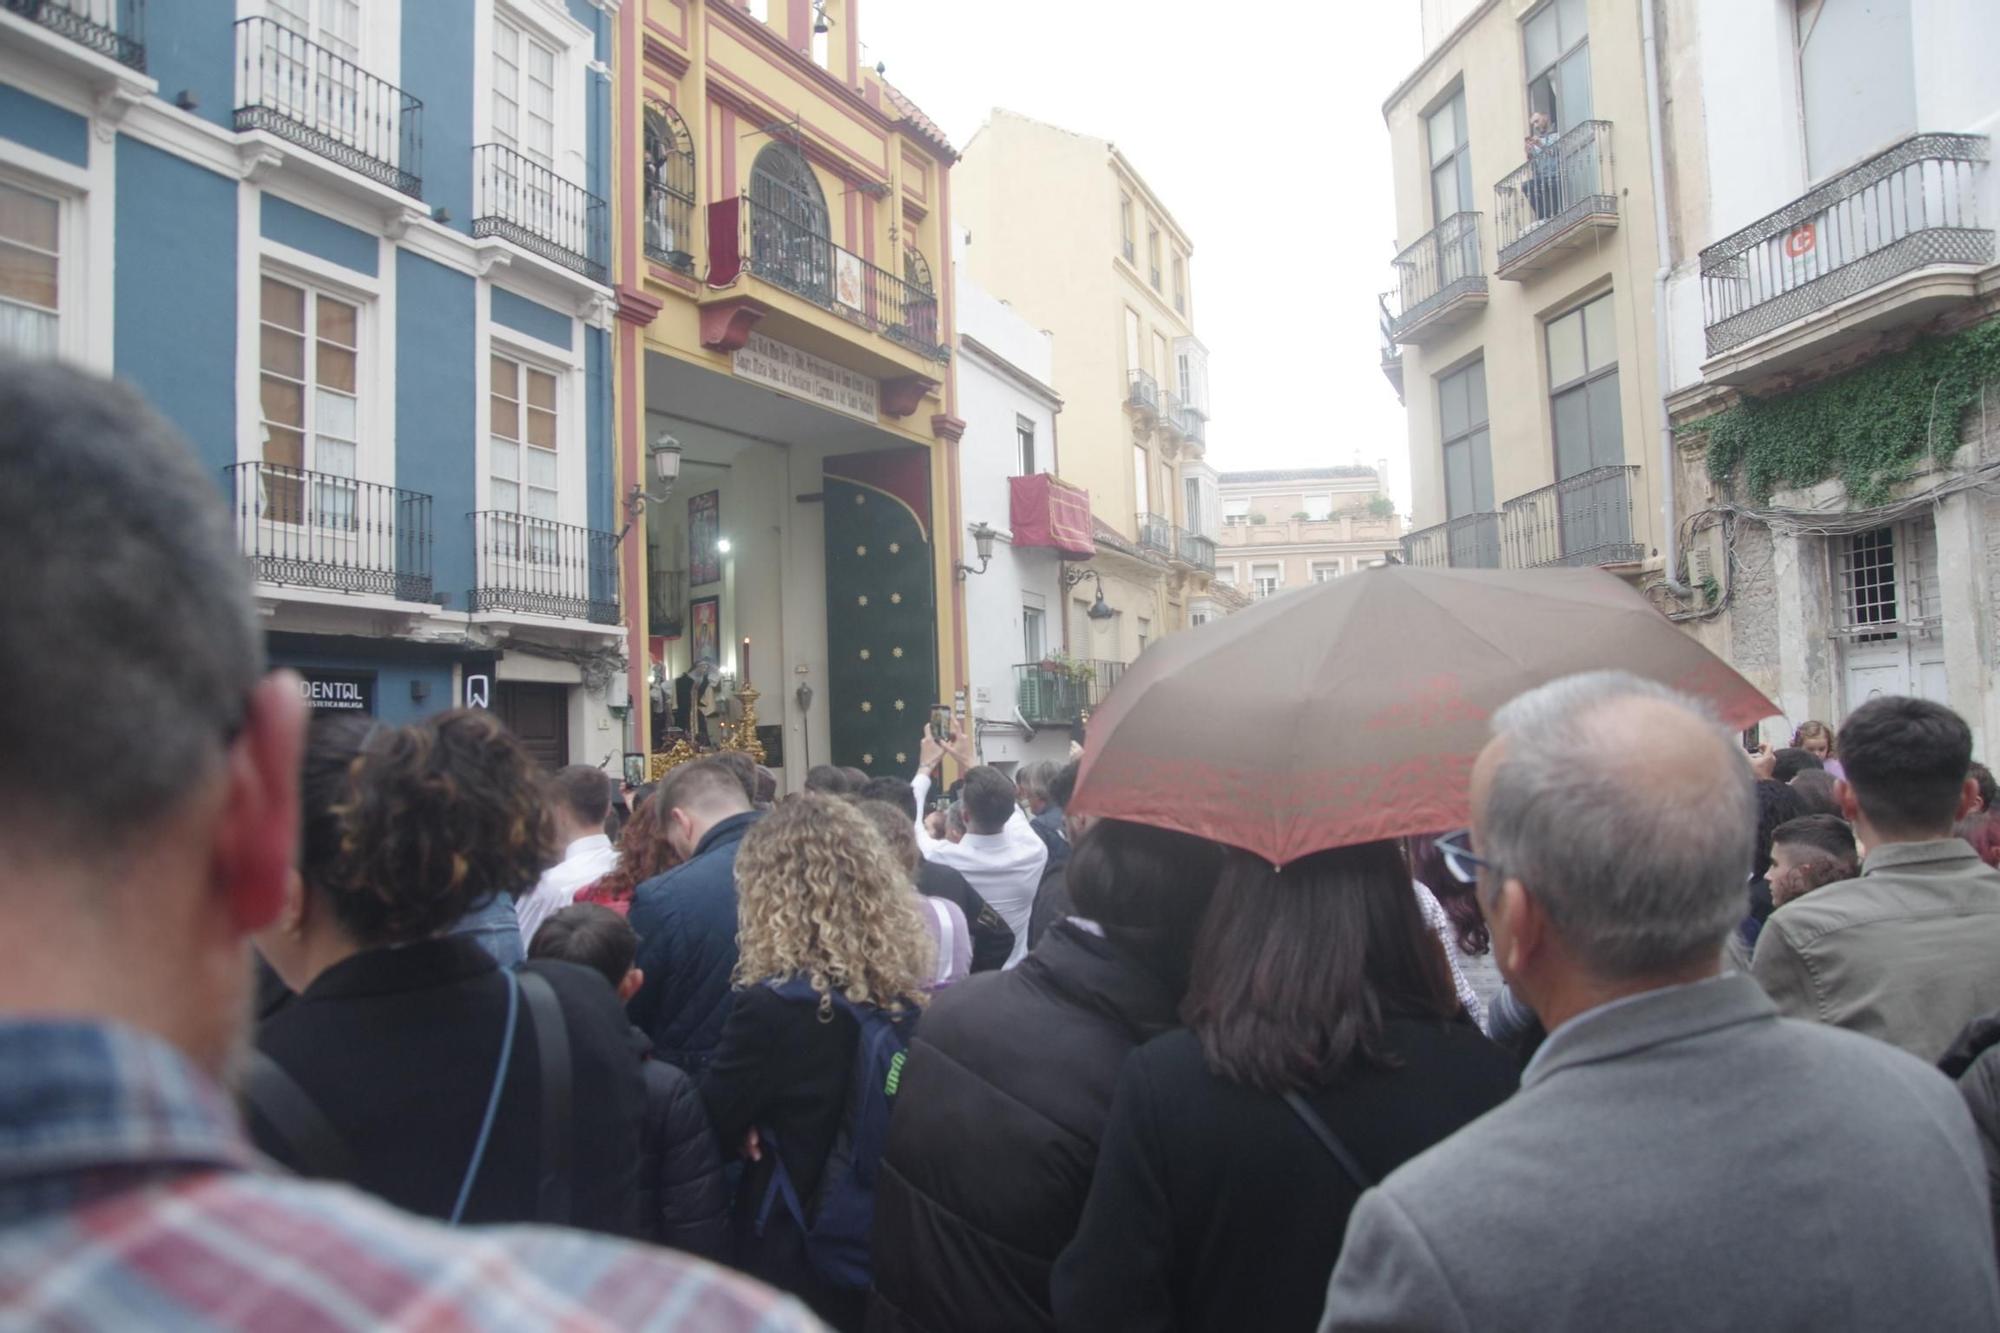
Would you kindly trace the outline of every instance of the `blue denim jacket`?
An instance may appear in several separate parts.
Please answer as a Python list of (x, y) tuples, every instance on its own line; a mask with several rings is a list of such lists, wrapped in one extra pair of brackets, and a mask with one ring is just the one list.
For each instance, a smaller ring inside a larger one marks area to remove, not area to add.
[(471, 910), (454, 925), (448, 933), (472, 937), (504, 968), (514, 967), (525, 960), (525, 952), (513, 901), (507, 894), (496, 893), (482, 905)]

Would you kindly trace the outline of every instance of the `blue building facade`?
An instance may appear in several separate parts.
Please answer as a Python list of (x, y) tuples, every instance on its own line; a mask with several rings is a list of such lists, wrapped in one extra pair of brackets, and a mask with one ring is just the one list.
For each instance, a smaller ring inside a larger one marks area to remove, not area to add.
[(501, 711), (539, 756), (553, 763), (616, 760), (623, 682), (609, 361), (610, 17), (592, 0), (41, 0), (0, 7), (0, 320), (0, 346), (72, 360), (132, 382), (189, 437), (230, 502), (267, 626), (271, 660), (300, 670), (315, 706), (398, 721), (468, 701)]

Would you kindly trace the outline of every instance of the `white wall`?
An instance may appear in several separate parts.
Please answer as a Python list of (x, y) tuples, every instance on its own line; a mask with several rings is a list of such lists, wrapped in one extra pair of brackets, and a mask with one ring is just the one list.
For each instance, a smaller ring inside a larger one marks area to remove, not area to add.
[[(961, 343), (958, 364), (959, 413), (968, 424), (960, 446), (961, 508), (968, 528), (982, 520), (999, 533), (989, 571), (964, 579), (969, 669), (974, 714), (997, 723), (1014, 719), (1014, 667), (1024, 661), (1023, 607), (1038, 596), (1043, 606), (1045, 652), (1061, 649), (1064, 601), (1059, 582), (1060, 556), (1048, 548), (1015, 548), (1012, 544), (1010, 479), (1018, 470), (1017, 415), (1035, 421), (1038, 471), (1055, 471), (1056, 413), (1053, 391), (1045, 387), (1052, 375), (1053, 338), (962, 276), (957, 285), (957, 312)], [(1046, 734), (1032, 745), (996, 735), (984, 746), (989, 763), (1057, 757), (1066, 751), (1068, 737)], [(1045, 386), (1037, 393), (964, 340), (969, 336)], [(969, 562), (976, 563), (969, 534), (964, 542)]]

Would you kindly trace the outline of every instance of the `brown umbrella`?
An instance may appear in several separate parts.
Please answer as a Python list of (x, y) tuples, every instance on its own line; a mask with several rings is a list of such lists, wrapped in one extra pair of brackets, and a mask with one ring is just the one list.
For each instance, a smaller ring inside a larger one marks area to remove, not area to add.
[(1596, 570), (1480, 571), (1388, 566), (1280, 597), (1156, 644), (1130, 667), (1090, 724), (1090, 739), (1072, 809), (1210, 837), (1282, 864), (1327, 848), (1458, 827), (1468, 821), (1470, 772), (1496, 709), (1524, 691), (1572, 673), (1604, 669), (1628, 671), (1704, 698), (1730, 727), (1743, 727), (1778, 711), (1762, 694), (1613, 575)]

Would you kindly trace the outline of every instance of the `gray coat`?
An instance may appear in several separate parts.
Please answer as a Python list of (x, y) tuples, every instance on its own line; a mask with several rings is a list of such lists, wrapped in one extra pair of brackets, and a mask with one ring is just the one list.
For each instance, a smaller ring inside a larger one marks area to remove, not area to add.
[(1478, 1330), (1483, 1333), (1627, 1330), (1990, 1330), (2000, 1327), (2000, 1295), (1981, 1149), (1962, 1099), (1939, 1072), (1887, 1045), (1842, 1031), (1784, 1020), (1751, 978), (1736, 974), (1620, 1000), (1562, 1025), (1532, 1060), (1517, 1096), (1392, 1174), (1357, 1205), (1330, 1288), (1323, 1330)]

